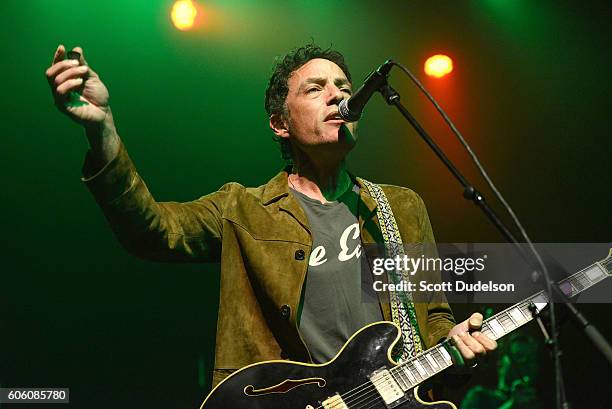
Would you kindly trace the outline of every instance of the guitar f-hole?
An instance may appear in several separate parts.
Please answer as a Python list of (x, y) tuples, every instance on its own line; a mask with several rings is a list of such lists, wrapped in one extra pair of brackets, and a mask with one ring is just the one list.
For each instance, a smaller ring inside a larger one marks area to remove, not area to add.
[(296, 380), (290, 379), (284, 381), (276, 385), (265, 388), (257, 389), (252, 385), (248, 385), (243, 389), (244, 393), (248, 396), (259, 396), (268, 394), (272, 394), (285, 393), (289, 391), (298, 387), (306, 385), (315, 384), (320, 388), (324, 387), (326, 383), (325, 379), (321, 378), (308, 378), (304, 379), (300, 379)]

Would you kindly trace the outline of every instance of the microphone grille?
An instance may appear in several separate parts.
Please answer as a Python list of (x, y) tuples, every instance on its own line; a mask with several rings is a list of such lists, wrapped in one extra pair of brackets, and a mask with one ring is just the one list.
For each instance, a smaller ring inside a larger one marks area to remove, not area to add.
[(355, 117), (355, 115), (351, 113), (349, 108), (348, 105), (348, 100), (350, 99), (344, 99), (339, 102), (338, 108), (339, 114), (342, 119), (348, 122), (353, 122), (359, 119), (359, 116)]

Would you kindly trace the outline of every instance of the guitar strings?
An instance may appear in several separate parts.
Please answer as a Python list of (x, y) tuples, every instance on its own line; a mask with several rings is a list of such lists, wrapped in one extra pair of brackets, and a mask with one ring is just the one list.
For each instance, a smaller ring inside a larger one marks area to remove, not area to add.
[[(365, 403), (364, 399), (371, 401), (373, 396), (374, 400), (378, 398), (382, 400), (379, 390), (385, 391), (390, 389), (390, 387), (382, 385), (387, 383), (383, 378), (375, 382), (371, 381), (362, 384), (343, 394), (337, 395), (342, 399), (327, 407), (333, 409), (343, 405), (347, 407), (350, 405), (354, 405), (358, 403)], [(398, 373), (399, 366), (389, 370), (393, 376), (393, 372)], [(405, 363), (411, 362), (417, 358), (413, 358)], [(319, 406), (315, 409), (321, 409), (325, 406)], [(357, 408), (364, 408), (364, 406), (360, 406)]]
[[(348, 407), (349, 404), (353, 405), (357, 403), (364, 403), (363, 399), (367, 399), (367, 396), (379, 391), (378, 387), (384, 391), (385, 389), (389, 390), (389, 387), (381, 386), (382, 383), (387, 381), (381, 379), (376, 382), (370, 381), (362, 384), (344, 393), (338, 395), (342, 400), (333, 404), (328, 408), (332, 409), (336, 408), (340, 405), (344, 405)], [(418, 356), (411, 359), (398, 366), (390, 368), (389, 371), (391, 375), (397, 374), (400, 379), (403, 378), (400, 371), (402, 366), (408, 367), (408, 364), (417, 360), (428, 353), (431, 353), (440, 346), (436, 346)], [(417, 372), (414, 373), (415, 378), (419, 384), (436, 373), (424, 377)], [(422, 361), (434, 372), (439, 372), (430, 365), (427, 361)], [(382, 397), (378, 394), (372, 397), (382, 399)], [(321, 409), (325, 406), (319, 406), (315, 409)], [(409, 384), (413, 383), (408, 379)], [(364, 408), (364, 406), (360, 406), (359, 408)], [(445, 368), (439, 367), (442, 369), (447, 369)], [(421, 378), (420, 382), (418, 378)]]
[[(372, 402), (372, 398), (377, 399), (382, 399), (381, 395), (375, 393), (377, 391), (372, 382), (372, 386), (364, 388), (368, 391), (365, 393), (358, 394), (357, 399), (349, 400), (344, 400), (342, 395), (337, 395), (341, 398), (340, 401), (332, 403), (331, 405), (324, 406), (322, 405), (317, 407), (316, 409), (323, 409), (321, 408), (330, 409), (334, 409), (343, 407), (347, 407), (361, 403), (367, 403), (364, 400)], [(363, 406), (359, 406), (359, 408), (363, 408)]]
[[(354, 396), (369, 389), (368, 393), (371, 392), (376, 392), (379, 387), (384, 390), (384, 386), (381, 386), (382, 382), (387, 382), (383, 379), (380, 379), (375, 383), (371, 381), (360, 385), (344, 393), (339, 395), (345, 404), (353, 404), (356, 402), (355, 398), (359, 399), (364, 395)], [(413, 387), (417, 385), (412, 385), (412, 382), (404, 376), (402, 376), (402, 365), (408, 367), (408, 364), (414, 361), (428, 353), (432, 353), (437, 346), (428, 351), (403, 363), (403, 364), (389, 369), (390, 374), (395, 377), (402, 379), (405, 383), (409, 383)], [(415, 372), (414, 376), (416, 381), (419, 383), (432, 376), (433, 374), (425, 378), (421, 375)], [(432, 372), (437, 372), (429, 363), (428, 365)]]
[[(337, 395), (342, 399), (338, 402), (336, 402), (327, 408), (332, 409), (337, 408), (341, 405), (344, 405), (348, 407), (348, 404), (354, 404), (368, 395), (370, 395), (374, 392), (378, 392), (376, 386), (380, 386), (382, 382), (380, 380), (376, 382), (377, 383), (370, 381), (362, 384), (348, 391), (344, 394)], [(325, 407), (322, 404), (315, 409), (321, 409)], [(381, 395), (371, 395), (376, 397)], [(357, 398), (355, 399), (348, 399), (350, 398)]]
[[(414, 387), (439, 372), (451, 366), (442, 358), (442, 366), (437, 360), (438, 368), (434, 368), (429, 361), (420, 358), (425, 357), (427, 353), (432, 354), (444, 345), (440, 344), (421, 354), (405, 362), (401, 365), (388, 369), (396, 382), (395, 375), (405, 383)], [(381, 379), (376, 382), (371, 381), (360, 385), (348, 391), (344, 394), (339, 394), (341, 401), (334, 403), (328, 407), (333, 409), (341, 405), (353, 405), (357, 403), (363, 403), (367, 396), (379, 391), (379, 393), (373, 397), (380, 397), (380, 393), (379, 389), (383, 391), (387, 390), (391, 387), (381, 385), (384, 381), (385, 385), (387, 380)], [(426, 376), (423, 376), (418, 370), (410, 371), (417, 382), (414, 386), (408, 377), (402, 374), (402, 367), (405, 366), (411, 369), (408, 364), (417, 362), (429, 369), (425, 369)], [(317, 409), (323, 408), (320, 405)], [(516, 306), (521, 306), (521, 303)], [(429, 371), (433, 372), (431, 375)]]
[[(370, 381), (362, 384), (348, 391), (344, 394), (339, 394), (340, 401), (334, 403), (324, 408), (335, 409), (344, 406), (348, 408), (352, 405), (360, 404), (361, 405), (353, 409), (368, 409), (374, 406), (362, 406), (365, 404), (372, 403), (378, 399), (383, 400), (379, 391), (379, 387), (383, 392), (390, 389), (390, 387), (382, 385), (383, 381), (387, 385), (386, 379), (380, 379), (376, 382)], [(392, 376), (396, 374), (402, 379), (400, 371), (403, 366), (409, 367), (408, 363), (419, 362), (423, 365), (429, 367), (433, 373), (431, 375), (426, 371), (427, 376), (423, 376), (418, 371), (411, 371), (417, 382), (417, 384), (411, 386), (415, 387), (427, 379), (444, 369), (448, 368), (448, 366), (442, 367), (438, 370), (434, 369), (427, 360), (419, 361), (419, 359), (429, 353), (433, 353), (436, 348), (442, 347), (443, 343), (406, 361), (400, 365), (390, 368), (389, 371)], [(325, 406), (319, 406), (315, 409), (323, 409)], [(497, 316), (506, 311), (505, 310), (495, 315)], [(490, 320), (488, 318), (483, 324)], [(413, 383), (408, 379), (409, 384)], [(370, 398), (374, 397), (374, 401)], [(517, 305), (520, 306), (522, 302)]]
[[(376, 387), (381, 384), (380, 379), (377, 383), (370, 381), (362, 384), (348, 391), (343, 394), (339, 394), (340, 401), (332, 404), (329, 408), (332, 409), (338, 407), (338, 405), (343, 405), (348, 406), (349, 403), (353, 404), (357, 401), (355, 399), (349, 400), (349, 398), (355, 397), (359, 400), (372, 393), (377, 391)], [(315, 409), (320, 409), (325, 406), (319, 406)], [(365, 392), (365, 395), (362, 393)]]
[[(376, 407), (381, 407), (379, 404), (382, 403), (382, 407), (387, 407), (382, 396), (378, 393), (372, 393), (374, 392), (378, 392), (378, 389), (371, 389), (367, 393), (359, 395), (358, 399), (348, 400), (344, 401), (343, 398), (341, 401), (333, 403), (332, 405), (328, 406), (329, 409), (333, 409), (341, 407), (345, 407), (351, 409), (368, 409)], [(385, 389), (389, 390), (389, 387), (382, 387), (383, 393)], [(339, 396), (342, 398), (342, 395)], [(320, 409), (321, 407), (316, 408)]]
[[(389, 389), (388, 385), (383, 387), (382, 383), (387, 383), (385, 379), (381, 379), (376, 382), (370, 381), (362, 384), (348, 391), (344, 394), (339, 394), (340, 401), (334, 403), (326, 407), (322, 405), (315, 409), (335, 409), (343, 406), (349, 408), (349, 404), (355, 409), (367, 409), (375, 407), (369, 403), (377, 404), (376, 400), (383, 400), (383, 405), (385, 405), (381, 393), (373, 394), (375, 392), (379, 392), (379, 388), (384, 391)], [(489, 329), (484, 329), (485, 325), (494, 318), (502, 322), (502, 328), (504, 335), (515, 329), (519, 328), (533, 319), (524, 313), (523, 309), (536, 297), (532, 296), (525, 300), (496, 314), (483, 322), (483, 332)], [(435, 373), (424, 378), (418, 371), (411, 371), (417, 382), (418, 383), (411, 387), (415, 387), (436, 373), (448, 367), (444, 367), (440, 366), (440, 370), (434, 369), (432, 365), (426, 361), (419, 361), (419, 358), (424, 356), (428, 353), (433, 353), (434, 348), (441, 347), (439, 345), (405, 362), (400, 365), (389, 369), (391, 375), (397, 374), (401, 380), (402, 376), (400, 371), (402, 366), (409, 368), (408, 364), (414, 362), (419, 362), (426, 365)], [(522, 322), (514, 323), (508, 312), (514, 308), (516, 308), (523, 313), (525, 320)], [(504, 318), (510, 319), (513, 323), (513, 327), (508, 329), (504, 323)], [(500, 338), (491, 333), (495, 339)], [(360, 403), (360, 406), (353, 406)], [(408, 378), (408, 383), (412, 383)], [(502, 314), (508, 315), (506, 317)], [(364, 404), (370, 406), (363, 406)], [(421, 378), (420, 382), (418, 378)]]
[[(343, 402), (339, 402), (339, 404), (344, 403), (347, 407), (358, 404), (366, 404), (367, 406), (360, 405), (354, 409), (366, 408), (370, 408), (374, 406), (368, 405), (379, 399), (384, 401), (380, 393), (392, 389), (384, 379), (381, 379), (376, 382), (377, 383), (370, 381), (373, 387), (365, 393), (361, 393), (360, 396), (354, 396), (357, 394), (346, 395), (346, 400), (344, 400), (344, 396), (340, 395)], [(389, 369), (390, 375), (398, 374), (401, 379), (399, 374), (400, 366)], [(417, 359), (416, 357), (404, 363), (406, 364)], [(419, 383), (420, 383), (427, 378), (423, 378)], [(369, 399), (367, 395), (371, 395)], [(408, 392), (408, 390), (402, 392)], [(396, 381), (393, 376), (394, 381)]]
[[(374, 395), (373, 400), (371, 399), (367, 402), (362, 402), (366, 404), (365, 405), (355, 406), (353, 407), (351, 403), (351, 409), (368, 409), (376, 407), (381, 407), (380, 403), (382, 403), (382, 407), (386, 408), (386, 405), (384, 401), (380, 395)], [(349, 408), (348, 404), (346, 407)], [(383, 402), (379, 402), (379, 400), (381, 401)]]

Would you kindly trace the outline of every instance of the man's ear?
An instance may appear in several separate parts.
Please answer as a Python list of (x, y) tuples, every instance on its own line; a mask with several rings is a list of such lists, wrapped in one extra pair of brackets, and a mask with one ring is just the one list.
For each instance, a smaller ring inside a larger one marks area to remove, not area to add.
[(288, 127), (286, 122), (281, 114), (274, 114), (270, 116), (269, 125), (273, 132), (279, 137), (284, 138), (288, 138), (289, 134)]

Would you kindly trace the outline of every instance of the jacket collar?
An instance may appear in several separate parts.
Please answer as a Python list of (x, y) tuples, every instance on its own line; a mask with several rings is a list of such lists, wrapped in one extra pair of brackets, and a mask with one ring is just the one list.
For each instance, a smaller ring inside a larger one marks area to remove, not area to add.
[[(303, 226), (310, 232), (308, 221), (301, 206), (293, 196), (289, 194), (288, 177), (290, 171), (290, 167), (286, 167), (264, 185), (264, 189), (262, 197), (262, 203), (265, 207), (275, 202), (279, 202), (279, 208), (288, 212)], [(373, 197), (371, 196), (362, 179), (351, 174), (351, 178), (358, 185), (359, 189), (360, 202), (358, 219), (363, 236), (366, 241), (372, 241), (377, 242), (378, 234), (367, 231), (374, 227), (371, 223), (377, 224), (376, 212), (377, 204)], [(364, 232), (364, 224), (366, 229)]]
[[(288, 177), (290, 168), (286, 167), (264, 185), (264, 190), (262, 199), (263, 201), (262, 205), (266, 206), (284, 196), (289, 195)], [(360, 190), (360, 198), (370, 212), (374, 212), (377, 206), (376, 202), (372, 197), (363, 182), (363, 179), (350, 174), (351, 177), (358, 186)]]
[(289, 196), (288, 177), (288, 168), (281, 170), (281, 171), (264, 185), (264, 189), (262, 199), (262, 204), (266, 206), (276, 201), (285, 196)]
[(278, 203), (279, 209), (287, 212), (303, 227), (310, 233), (311, 233), (310, 227), (307, 218), (303, 209), (294, 196), (289, 194), (288, 178), (290, 167), (287, 167), (280, 172), (265, 185), (262, 197), (262, 205), (267, 206), (273, 203)]

